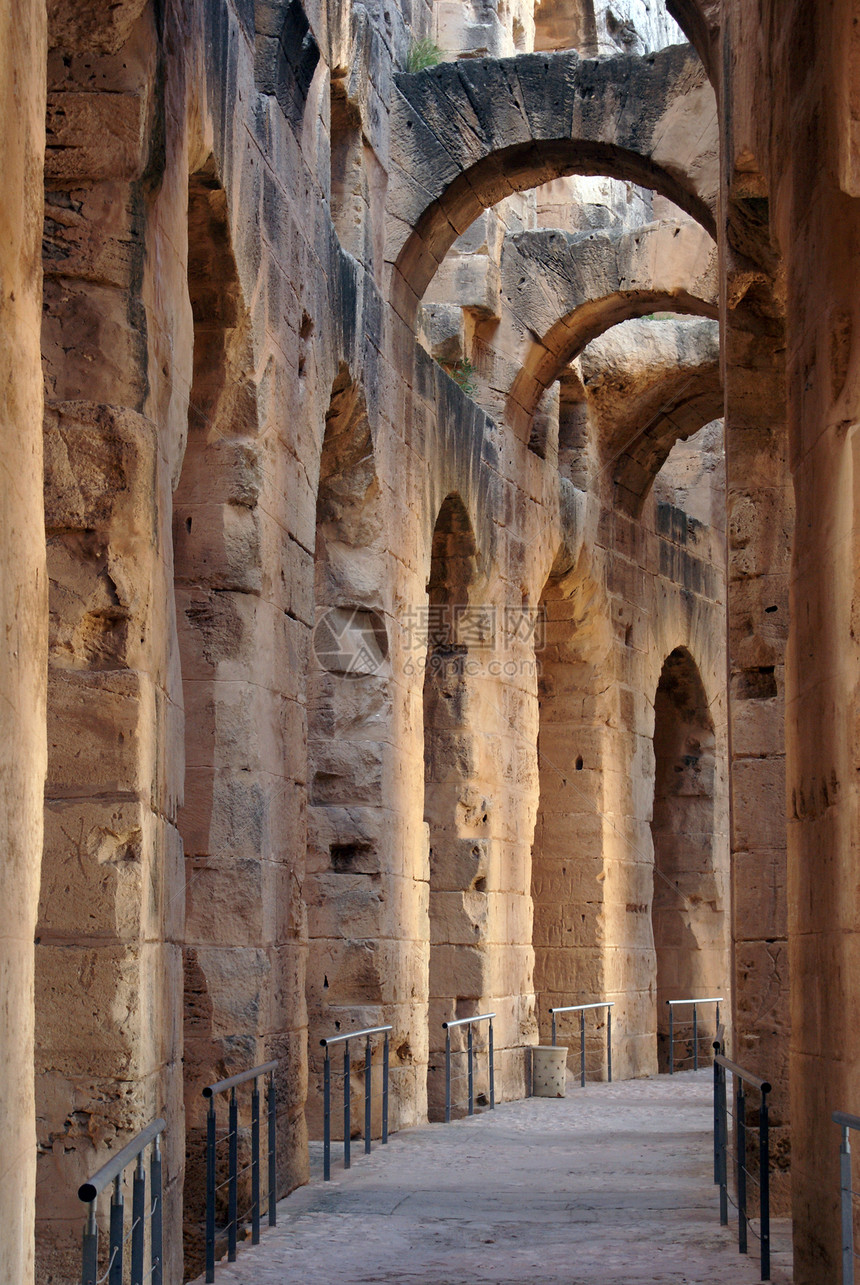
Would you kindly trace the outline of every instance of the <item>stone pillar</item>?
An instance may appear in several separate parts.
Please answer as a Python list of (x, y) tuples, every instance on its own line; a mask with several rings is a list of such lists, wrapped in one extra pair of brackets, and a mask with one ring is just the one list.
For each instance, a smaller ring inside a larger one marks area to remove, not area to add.
[[(187, 218), (187, 185), (159, 149), (165, 105), (154, 91), (159, 36), (152, 10), (115, 6), (102, 26), (81, 26), (55, 5), (48, 65), (48, 150), (46, 154), (45, 289), (42, 342), (45, 383), (45, 502), (50, 590), (48, 705), (48, 773), (36, 977), (39, 1174), (37, 1239), (39, 1279), (72, 1280), (79, 1269), (82, 1208), (75, 1194), (79, 1183), (153, 1117), (165, 1115), (167, 1280), (180, 1279), (179, 1199), (183, 1160), (180, 1004), (184, 884), (175, 814), (182, 783), (181, 712), (171, 665), (173, 631), (170, 504), (175, 461), (181, 446), (191, 361), (190, 317), (172, 283), (185, 281), (180, 232)], [(183, 96), (182, 77), (175, 75), (169, 91)]]
[(733, 1042), (730, 1055), (774, 1085), (771, 1120), (775, 1166), (773, 1197), (776, 1209), (787, 1212), (789, 1147), (789, 980), (785, 798), (785, 655), (789, 624), (789, 579), (794, 516), (793, 495), (788, 471), (781, 325), (743, 303), (729, 312), (725, 329), (728, 582), (729, 688), (733, 935)]
[(42, 223), (46, 36), (45, 6), (37, 0), (24, 0), (0, 11), (0, 96), (3, 124), (0, 140), (0, 382), (0, 452), (2, 456), (2, 517), (4, 564), (0, 587), (2, 731), (0, 738), (0, 781), (3, 803), (0, 812), (0, 996), (0, 1134), (4, 1153), (0, 1182), (0, 1281), (28, 1285), (33, 1282), (33, 1228), (35, 1185), (35, 1125), (33, 1065), (33, 949), (42, 843), (42, 795), (45, 772), (45, 659), (47, 614), (44, 540), (42, 524), (42, 483), (40, 338), (42, 278), (39, 256)]

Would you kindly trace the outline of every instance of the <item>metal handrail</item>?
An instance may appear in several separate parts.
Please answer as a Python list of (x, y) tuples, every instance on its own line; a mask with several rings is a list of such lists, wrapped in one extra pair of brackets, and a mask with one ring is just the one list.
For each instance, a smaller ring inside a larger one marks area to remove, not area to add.
[(468, 1116), (474, 1116), (474, 1050), (472, 1029), (474, 1024), (488, 1020), (488, 1069), (491, 1111), (495, 1108), (494, 1058), (494, 1036), (493, 1023), (496, 1013), (492, 1012), (455, 1020), (441, 1022), (446, 1034), (445, 1061), (445, 1122), (449, 1123), (451, 1119), (452, 1102), (451, 1095), (451, 1060), (452, 1054), (450, 1030), (467, 1025), (467, 1050), (455, 1050), (460, 1053), (466, 1052), (468, 1057)]
[(491, 1013), (481, 1014), (470, 1017), (443, 1022), (442, 1027), (446, 1030), (465, 1025), (470, 1025), (483, 1020), (493, 1020), (496, 1016), (496, 1012)]
[(670, 1015), (669, 1038), (670, 1075), (674, 1074), (675, 1064), (674, 1007), (693, 1005), (693, 1053), (694, 1071), (698, 1071), (698, 1046), (699, 1042), (697, 1005), (716, 1003), (715, 1025), (718, 1035), (720, 1026), (720, 1004), (725, 1002), (724, 997), (714, 997), (671, 1000), (666, 1000)]
[(267, 1097), (268, 1153), (267, 1157), (268, 1213), (268, 1226), (276, 1226), (277, 1174), (277, 1122), (275, 1074), (279, 1061), (273, 1060), (204, 1087), (201, 1094), (209, 1101), (207, 1116), (205, 1266), (205, 1280), (210, 1285), (214, 1280), (216, 1240), (216, 1135), (216, 1097), (229, 1091), (228, 1130), (226, 1137), (228, 1144), (228, 1216), (227, 1229), (229, 1262), (235, 1262), (238, 1236), (238, 1141), (239, 1137), (237, 1087), (251, 1081), (251, 1206), (248, 1212), (251, 1217), (251, 1244), (258, 1245), (260, 1236), (260, 1097), (258, 1078), (268, 1076)]
[(323, 1159), (324, 1181), (331, 1179), (331, 1071), (330, 1048), (339, 1044), (344, 1044), (343, 1081), (343, 1163), (345, 1171), (351, 1167), (351, 1067), (349, 1041), (365, 1038), (364, 1107), (364, 1154), (371, 1153), (372, 1094), (372, 1049), (371, 1036), (384, 1034), (382, 1080), (382, 1144), (386, 1145), (388, 1141), (389, 1057), (389, 1035), (393, 1028), (390, 1023), (321, 1039), (320, 1044), (325, 1050), (324, 1075), (324, 1150)]
[(860, 1130), (860, 1117), (844, 1112), (836, 1111), (832, 1113), (832, 1120), (841, 1127), (840, 1163), (840, 1185), (842, 1264), (842, 1285), (854, 1285), (855, 1281), (854, 1216), (853, 1199), (859, 1194), (853, 1190), (851, 1151), (849, 1134), (851, 1129)]
[(97, 1197), (113, 1182), (110, 1211), (108, 1272), (111, 1285), (123, 1280), (124, 1219), (123, 1172), (132, 1162), (136, 1162), (132, 1190), (131, 1268), (131, 1285), (141, 1285), (143, 1279), (146, 1212), (146, 1178), (143, 1161), (144, 1149), (151, 1144), (150, 1167), (151, 1196), (149, 1213), (150, 1233), (150, 1270), (148, 1278), (155, 1285), (163, 1285), (163, 1267), (162, 1160), (160, 1146), (160, 1136), (166, 1128), (166, 1120), (158, 1118), (143, 1129), (79, 1188), (77, 1197), (88, 1205), (87, 1220), (83, 1231), (81, 1285), (98, 1285), (98, 1226), (96, 1216)]
[(329, 1037), (320, 1040), (320, 1045), (325, 1048), (354, 1039), (385, 1032), (389, 1032), (393, 1029), (393, 1025), (384, 1025), (350, 1032), (333, 1037)]
[[(748, 1253), (747, 1177), (756, 1178), (747, 1170), (747, 1131), (757, 1128), (759, 1135), (759, 1168), (758, 1179), (760, 1206), (760, 1280), (770, 1281), (770, 1164), (768, 1094), (773, 1090), (770, 1082), (746, 1070), (726, 1057), (721, 1051), (722, 1046), (719, 1040), (714, 1042), (714, 1159), (715, 1181), (720, 1190), (720, 1225), (728, 1224), (728, 1133), (727, 1072), (735, 1076), (735, 1149), (738, 1220), (738, 1248), (740, 1253)], [(758, 1126), (747, 1124), (745, 1084), (761, 1093)]]
[(590, 1010), (607, 1008), (607, 1062), (608, 1082), (612, 1083), (612, 1015), (611, 1010), (615, 1003), (603, 1001), (577, 1005), (553, 1007), (549, 1009), (552, 1021), (552, 1045), (557, 1046), (557, 1024), (556, 1013), (580, 1012), (580, 1086), (585, 1088), (586, 1078), (585, 1031), (585, 1012)]
[(275, 1071), (278, 1065), (277, 1060), (273, 1060), (236, 1075), (204, 1087), (201, 1094), (208, 1099), (218, 1093), (227, 1091), (262, 1075)]

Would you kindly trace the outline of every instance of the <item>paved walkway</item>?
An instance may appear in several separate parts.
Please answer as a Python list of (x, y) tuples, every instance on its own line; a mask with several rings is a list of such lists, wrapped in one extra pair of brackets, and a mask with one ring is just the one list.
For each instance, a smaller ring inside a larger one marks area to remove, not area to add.
[[(216, 1285), (357, 1285), (361, 1282), (420, 1285), (664, 1285), (750, 1285), (759, 1280), (759, 1260), (737, 1255), (735, 1225), (721, 1229), (712, 1177), (712, 1116), (710, 1071), (654, 1079), (570, 1087), (564, 1100), (531, 1099), (501, 1106), (474, 1119), (404, 1131), (366, 1158), (354, 1144), (352, 1169), (345, 1174), (338, 1164), (328, 1185), (317, 1178), (278, 1205), (278, 1227), (265, 1230), (258, 1248), (240, 1244), (236, 1264), (216, 1267)], [(777, 1223), (772, 1281), (790, 1285), (788, 1227)]]

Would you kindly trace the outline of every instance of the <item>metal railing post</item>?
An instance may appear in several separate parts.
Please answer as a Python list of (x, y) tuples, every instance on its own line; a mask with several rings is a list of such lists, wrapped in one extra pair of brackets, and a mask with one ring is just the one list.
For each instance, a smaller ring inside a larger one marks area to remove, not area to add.
[(228, 1262), (234, 1262), (236, 1258), (238, 1210), (238, 1107), (235, 1086), (230, 1092), (228, 1115), (228, 1152), (229, 1158), (228, 1181)]
[(586, 1080), (586, 1062), (585, 1039), (585, 1014), (583, 1010), (580, 1014), (580, 1073), (581, 1087), (585, 1088)]
[(152, 1285), (163, 1285), (163, 1202), (162, 1159), (160, 1147), (160, 1139), (157, 1135), (154, 1140), (150, 1160), (151, 1210), (150, 1216), (151, 1222), (150, 1242), (151, 1272)]
[(83, 1236), (81, 1285), (96, 1285), (98, 1270), (98, 1227), (96, 1217), (96, 1203), (94, 1199), (89, 1204)]
[[(77, 1196), (88, 1207), (82, 1242), (81, 1285), (123, 1285), (126, 1278), (124, 1247), (130, 1241), (127, 1279), (129, 1285), (143, 1285), (151, 1280), (157, 1285), (163, 1285), (163, 1263), (162, 1163), (159, 1136), (166, 1128), (165, 1120), (160, 1118), (150, 1122), (78, 1188)], [(98, 1260), (99, 1238), (97, 1215), (97, 1197), (111, 1185), (108, 1262), (105, 1272), (100, 1277)], [(131, 1179), (132, 1199), (132, 1215), (130, 1229), (125, 1233), (123, 1180), (125, 1172), (133, 1163), (134, 1169)], [(152, 1144), (150, 1156), (151, 1197), (147, 1208), (147, 1178), (145, 1162), (146, 1147)], [(149, 1248), (150, 1270), (145, 1275), (147, 1221), (150, 1222)]]
[(612, 1083), (612, 1015), (611, 1006), (607, 1008), (607, 1058), (608, 1082)]
[(720, 1103), (719, 1108), (720, 1124), (720, 1221), (723, 1226), (728, 1225), (728, 1113), (727, 1090), (727, 1077), (725, 1068), (720, 1066)]
[(669, 1016), (669, 1054), (670, 1066), (669, 1071), (670, 1075), (674, 1075), (674, 1010), (671, 1004), (669, 1004), (670, 1013)]
[(761, 1281), (770, 1281), (770, 1200), (769, 1177), (769, 1125), (767, 1092), (762, 1089), (759, 1118), (759, 1161), (760, 1209)]
[(259, 1245), (260, 1231), (261, 1184), (260, 1179), (260, 1097), (258, 1080), (254, 1077), (251, 1102), (252, 1116), (251, 1165), (252, 1199), (251, 1211), (252, 1219), (252, 1245)]
[(716, 1004), (716, 1016), (715, 1020), (716, 1024), (715, 1031), (715, 1042), (714, 1046), (717, 1051), (720, 1051), (722, 1047), (720, 1040), (720, 1006), (718, 1001)]
[(490, 1018), (489, 1025), (489, 1077), (490, 1099), (490, 1109), (495, 1109), (494, 1061), (494, 1043), (493, 1022)]
[(371, 1038), (368, 1034), (366, 1039), (365, 1056), (365, 1090), (364, 1149), (366, 1155), (371, 1153), (372, 1103), (371, 1093), (372, 1089), (372, 1059)]
[(553, 1010), (551, 1014), (552, 1028), (552, 1046), (556, 1046), (557, 1042), (557, 1021), (555, 1012)]
[(445, 1071), (445, 1122), (448, 1123), (451, 1119), (451, 1040), (450, 1029), (446, 1028)]
[(854, 1241), (852, 1195), (852, 1168), (849, 1129), (848, 1125), (843, 1125), (840, 1152), (841, 1223), (842, 1235), (842, 1285), (854, 1285)]
[(746, 1149), (746, 1122), (745, 1118), (746, 1098), (743, 1081), (740, 1077), (736, 1077), (737, 1081), (736, 1098), (736, 1144), (738, 1211), (738, 1236), (739, 1252), (747, 1254)]
[(124, 1202), (122, 1188), (122, 1173), (115, 1176), (110, 1208), (109, 1243), (110, 1256), (109, 1261), (109, 1285), (123, 1285), (124, 1207)]
[(275, 1078), (274, 1071), (269, 1071), (267, 1102), (268, 1136), (268, 1160), (267, 1167), (268, 1189), (268, 1220), (269, 1226), (276, 1226), (277, 1176), (277, 1160), (276, 1127), (277, 1115)]
[(384, 1037), (383, 1060), (382, 1105), (382, 1145), (388, 1144), (388, 1113), (389, 1091), (389, 1034), (386, 1030)]
[[(714, 1184), (718, 1185), (720, 1181), (720, 1117), (719, 1098), (720, 1066), (715, 1057), (713, 1064), (713, 1124), (714, 1136), (713, 1140), (714, 1160)], [(713, 1048), (718, 1052), (718, 1045), (715, 1041)]]
[(474, 1093), (473, 1070), (473, 1029), (470, 1022), (467, 1028), (468, 1037), (468, 1113), (471, 1117), (474, 1113)]
[(693, 1051), (694, 1071), (698, 1071), (698, 1033), (697, 1006), (694, 1002), (693, 1007), (693, 1043), (694, 1047)]
[(206, 1188), (205, 1262), (206, 1282), (210, 1285), (214, 1282), (215, 1240), (216, 1148), (216, 1124), (214, 1098), (210, 1098), (207, 1116)]
[(331, 1176), (330, 1164), (331, 1144), (331, 1066), (329, 1050), (326, 1046), (324, 1066), (324, 1146), (323, 1159), (324, 1181), (329, 1181)]
[(144, 1245), (145, 1220), (146, 1180), (142, 1151), (137, 1157), (133, 1178), (132, 1193), (131, 1264), (131, 1285), (143, 1285)]
[(348, 1170), (351, 1166), (351, 1156), (350, 1152), (351, 1142), (350, 1136), (351, 1132), (350, 1101), (351, 1094), (350, 1075), (350, 1063), (349, 1040), (344, 1043), (344, 1077), (343, 1100), (343, 1130), (344, 1134), (343, 1147), (343, 1157), (344, 1169)]

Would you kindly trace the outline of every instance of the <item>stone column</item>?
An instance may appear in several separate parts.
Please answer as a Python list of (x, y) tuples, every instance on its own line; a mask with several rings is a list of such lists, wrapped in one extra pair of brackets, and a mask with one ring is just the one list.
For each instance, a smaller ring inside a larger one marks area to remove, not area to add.
[(40, 338), (42, 279), (39, 251), (42, 225), (46, 36), (45, 6), (37, 0), (24, 0), (0, 11), (0, 96), (3, 124), (0, 140), (0, 424), (4, 558), (0, 589), (2, 732), (0, 736), (0, 887), (0, 1130), (4, 1150), (0, 1184), (0, 1281), (28, 1285), (33, 1281), (33, 1229), (35, 1185), (35, 1121), (33, 1065), (33, 948), (42, 842), (42, 795), (45, 772), (45, 664), (47, 612), (44, 538), (42, 522), (42, 483)]

